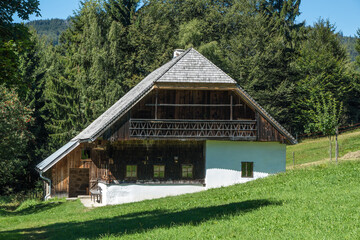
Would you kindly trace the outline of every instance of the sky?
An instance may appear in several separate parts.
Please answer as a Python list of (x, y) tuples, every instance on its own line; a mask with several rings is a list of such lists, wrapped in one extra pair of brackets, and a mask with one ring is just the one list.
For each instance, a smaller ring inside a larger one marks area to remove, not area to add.
[[(312, 25), (320, 18), (329, 19), (331, 23), (335, 25), (337, 32), (342, 32), (344, 36), (354, 36), (358, 28), (360, 28), (360, 0), (302, 0), (300, 8), (301, 15), (298, 17), (298, 21), (305, 21), (307, 25)], [(30, 20), (58, 18), (65, 19), (69, 16), (73, 15), (73, 11), (79, 9), (79, 0), (40, 0), (41, 17), (30, 16)], [(14, 20), (18, 22), (20, 21), (17, 17)]]
[(331, 24), (335, 24), (336, 30), (338, 32), (342, 32), (344, 36), (354, 36), (360, 27), (360, 0), (301, 0), (300, 10), (301, 14), (298, 18), (298, 21), (305, 21), (307, 25), (313, 25), (320, 17), (324, 19), (329, 19)]

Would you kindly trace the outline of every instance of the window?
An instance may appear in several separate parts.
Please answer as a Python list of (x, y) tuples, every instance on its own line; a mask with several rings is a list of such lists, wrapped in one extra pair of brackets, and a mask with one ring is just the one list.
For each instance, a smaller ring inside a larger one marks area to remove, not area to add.
[(154, 178), (164, 178), (165, 174), (165, 166), (163, 165), (154, 165)]
[(137, 165), (126, 165), (126, 177), (131, 178), (136, 178), (137, 176)]
[(252, 178), (253, 176), (253, 162), (241, 162), (241, 176), (244, 177)]
[(191, 164), (183, 164), (182, 167), (182, 178), (192, 178), (193, 176), (193, 165)]
[(88, 149), (82, 149), (81, 152), (81, 159), (89, 159), (90, 157), (90, 152), (92, 152)]

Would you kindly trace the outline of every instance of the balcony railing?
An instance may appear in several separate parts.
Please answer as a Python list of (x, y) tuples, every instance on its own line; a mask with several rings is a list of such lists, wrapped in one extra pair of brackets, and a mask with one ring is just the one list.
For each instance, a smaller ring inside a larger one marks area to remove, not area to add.
[(161, 120), (139, 119), (130, 119), (130, 137), (137, 138), (215, 138), (226, 138), (244, 140), (256, 140), (257, 133), (256, 120), (234, 120), (230, 121), (226, 120)]

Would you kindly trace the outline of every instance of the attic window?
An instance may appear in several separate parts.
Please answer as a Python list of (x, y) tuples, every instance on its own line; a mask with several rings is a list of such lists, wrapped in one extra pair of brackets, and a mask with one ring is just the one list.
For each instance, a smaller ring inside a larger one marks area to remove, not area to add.
[(253, 178), (253, 162), (241, 162), (241, 177), (249, 178)]
[(82, 149), (81, 152), (81, 159), (90, 159), (91, 157), (91, 153), (90, 149)]

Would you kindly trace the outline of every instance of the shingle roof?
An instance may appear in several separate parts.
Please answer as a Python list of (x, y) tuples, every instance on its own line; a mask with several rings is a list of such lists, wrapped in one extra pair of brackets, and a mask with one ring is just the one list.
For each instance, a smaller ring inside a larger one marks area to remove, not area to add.
[(175, 65), (163, 74), (156, 82), (179, 83), (227, 83), (236, 84), (235, 80), (234, 80), (226, 74), (210, 61), (194, 49), (190, 49)]
[[(124, 114), (136, 103), (142, 99), (153, 87), (155, 83), (191, 83), (236, 84), (236, 81), (234, 80), (201, 54), (194, 49), (190, 48), (179, 56), (160, 67), (151, 73), (135, 86), (127, 93), (93, 122), (86, 128), (69, 142), (36, 166), (39, 171), (45, 171), (62, 158), (67, 151), (74, 149), (81, 141), (93, 141), (110, 126)], [(291, 143), (295, 144), (296, 140), (273, 118), (253, 99), (239, 86), (238, 90), (243, 97), (249, 100), (249, 103), (257, 109), (261, 115), (265, 117), (272, 125), (288, 138)]]

